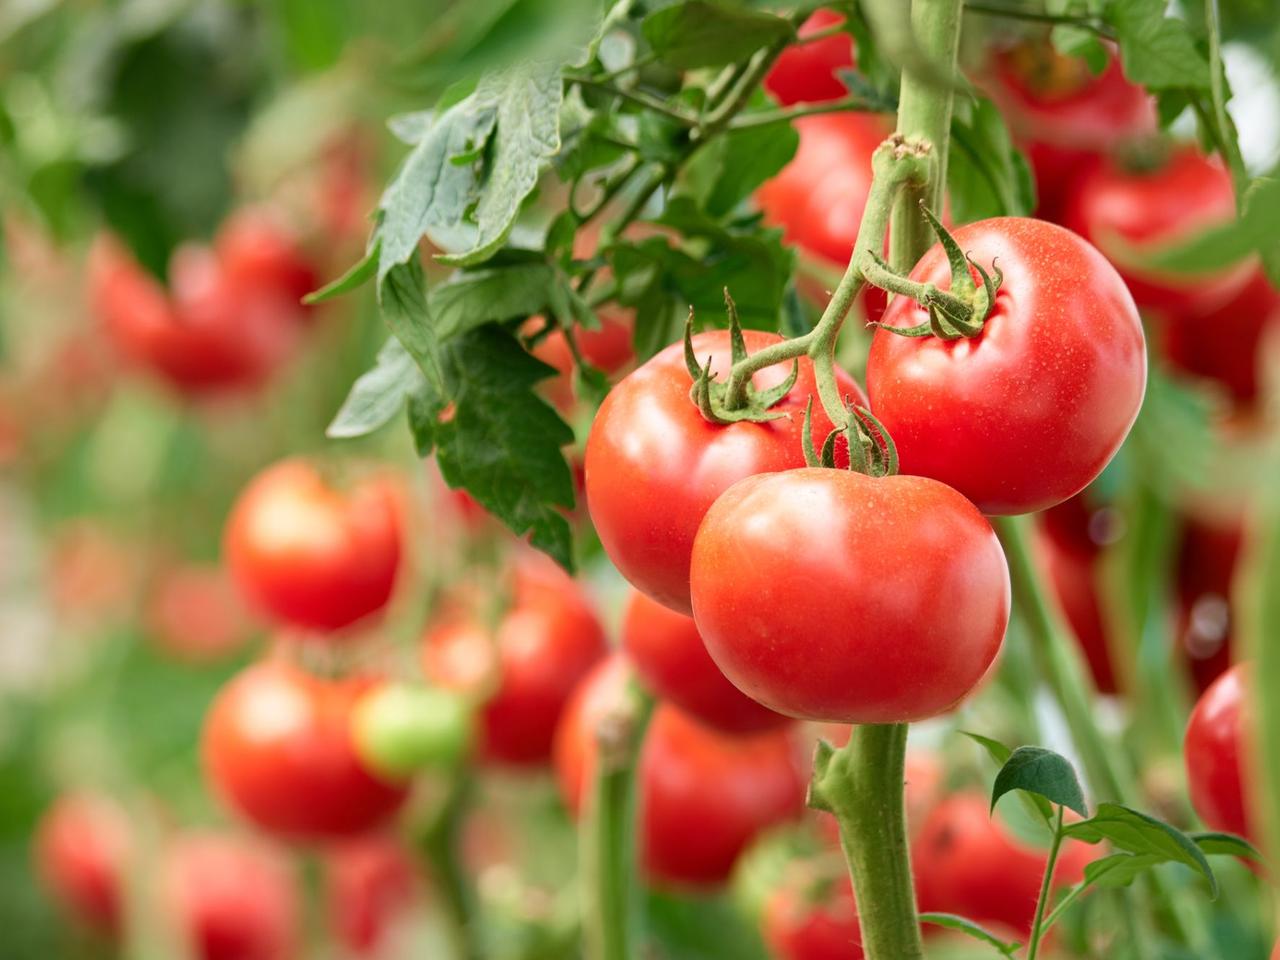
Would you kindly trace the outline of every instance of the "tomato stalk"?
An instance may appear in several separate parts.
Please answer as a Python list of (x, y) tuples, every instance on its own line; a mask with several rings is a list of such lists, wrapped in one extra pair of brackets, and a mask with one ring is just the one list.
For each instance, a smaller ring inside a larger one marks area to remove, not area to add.
[(1054, 836), (1046, 863), (1044, 875), (1037, 903), (1028, 947), (1027, 960), (1033, 960), (1037, 957), (1042, 937), (1046, 929), (1045, 920), (1045, 911), (1052, 894), (1052, 883), (1058, 857), (1063, 839), (1063, 832), (1064, 807), (1059, 804), (1054, 825)]
[(419, 838), (419, 846), (440, 897), (455, 955), (462, 960), (476, 960), (481, 956), (474, 926), (474, 894), (461, 863), (459, 854), (460, 830), (473, 785), (468, 776), (460, 770), (450, 780), (448, 791), (436, 813)]
[(637, 796), (636, 775), (637, 760), (654, 701), (634, 683), (628, 685), (622, 704), (603, 718), (596, 732), (597, 741), (595, 778), (582, 826), (582, 845), (585, 906), (585, 955), (592, 960), (634, 960), (639, 954), (641, 924), (635, 850)]

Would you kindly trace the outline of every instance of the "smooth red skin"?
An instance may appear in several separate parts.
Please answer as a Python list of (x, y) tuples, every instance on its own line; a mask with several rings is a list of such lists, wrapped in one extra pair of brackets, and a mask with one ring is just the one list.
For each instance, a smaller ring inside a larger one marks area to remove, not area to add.
[(522, 766), (541, 765), (550, 760), (557, 723), (579, 682), (607, 652), (603, 628), (582, 589), (550, 561), (532, 554), (523, 556), (516, 570), (514, 599), (492, 636), (481, 621), (473, 619), (447, 620), (428, 631), (422, 653), (424, 672), (434, 682), (462, 692), (475, 692), (490, 681), (489, 672), (496, 669), (496, 684), (478, 714), (481, 757), (491, 762)]
[[(801, 102), (820, 102), (841, 99), (850, 93), (838, 76), (838, 71), (854, 68), (855, 60), (852, 35), (839, 33), (813, 42), (795, 44), (786, 48), (778, 57), (765, 78), (764, 87), (781, 105), (786, 106)], [(801, 39), (844, 22), (844, 17), (836, 11), (821, 9), (811, 15), (797, 31)]]
[(250, 601), (277, 621), (319, 631), (339, 631), (381, 610), (392, 596), (401, 557), (401, 510), (398, 491), (390, 479), (379, 476), (368, 477), (343, 494), (328, 486), (315, 467), (303, 460), (289, 459), (268, 468), (252, 480), (233, 506), (224, 534), (223, 555), (237, 584)]
[(286, 859), (278, 853), (250, 840), (215, 834), (192, 834), (179, 838), (167, 851), (161, 866), (162, 894), (171, 915), (190, 944), (193, 960), (288, 960), (299, 955), (301, 908), (296, 880)]
[(775, 729), (790, 723), (790, 719), (755, 702), (733, 686), (716, 665), (707, 651), (693, 619), (657, 603), (638, 591), (632, 590), (623, 620), (621, 643), (641, 682), (656, 696), (673, 704), (700, 722), (726, 733), (743, 734)]
[(1254, 407), (1259, 398), (1260, 380), (1260, 350), (1268, 331), (1280, 324), (1280, 293), (1272, 287), (1260, 269), (1255, 269), (1251, 278), (1238, 294), (1222, 306), (1202, 316), (1180, 316), (1172, 318), (1164, 327), (1162, 345), (1165, 354), (1176, 368), (1188, 374), (1210, 380), (1222, 386), (1237, 407), (1248, 410)]
[[(678, 887), (716, 886), (726, 881), (740, 853), (763, 829), (801, 814), (806, 782), (797, 745), (784, 730), (733, 738), (702, 726), (668, 703), (656, 706), (646, 734), (638, 769), (642, 863), (652, 883)], [(571, 811), (580, 812), (593, 775), (597, 724), (622, 695), (629, 669), (623, 657), (616, 654), (602, 663), (584, 680), (565, 713), (556, 738), (555, 767), (562, 794)]]
[(1125, 171), (1115, 160), (1103, 160), (1084, 172), (1067, 199), (1063, 223), (1100, 248), (1115, 263), (1139, 307), (1171, 316), (1194, 316), (1224, 305), (1247, 284), (1256, 267), (1250, 260), (1210, 274), (1175, 275), (1125, 263), (1125, 253), (1117, 248), (1116, 239), (1145, 254), (1176, 246), (1236, 217), (1234, 193), (1229, 173), (1217, 159), (1204, 156), (1191, 146), (1177, 148), (1161, 168), (1144, 172)]
[(118, 349), (131, 361), (157, 375), (180, 392), (192, 396), (256, 387), (292, 353), (297, 337), (296, 326), (276, 298), (251, 295), (230, 281), (211, 251), (191, 244), (176, 251), (171, 264), (172, 297), (113, 239), (104, 235), (95, 242), (89, 257), (88, 278), (91, 307)]
[(97, 931), (109, 934), (118, 931), (121, 921), (123, 880), (131, 845), (129, 823), (123, 811), (104, 797), (87, 793), (74, 793), (60, 796), (41, 818), (35, 832), (34, 853), (37, 871), (44, 885), (54, 899), (79, 920)]
[(317, 273), (292, 232), (268, 209), (256, 207), (246, 207), (234, 213), (221, 225), (213, 247), (230, 279), (242, 288), (258, 290), (280, 295), (300, 313), (306, 309), (300, 302), (302, 297), (319, 287)]
[(375, 955), (391, 929), (411, 910), (420, 886), (414, 861), (401, 845), (386, 837), (368, 837), (340, 844), (326, 851), (325, 864), (328, 910), (337, 938), (348, 950), (360, 955)]
[[(919, 910), (923, 912), (947, 912), (962, 915), (981, 924), (999, 925), (1024, 938), (1030, 931), (1048, 856), (1047, 851), (1022, 845), (991, 817), (987, 798), (975, 793), (958, 793), (946, 799), (931, 812), (911, 847)], [(1081, 881), (1085, 866), (1100, 854), (1097, 849), (1078, 841), (1069, 840), (1062, 845), (1054, 873), (1053, 888), (1057, 890)]]
[(695, 619), (711, 657), (733, 684), (753, 699), (787, 716), (843, 723), (899, 723), (924, 719), (950, 710), (977, 685), (999, 652), (1009, 615), (1010, 585), (1005, 557), (987, 520), (955, 491), (927, 478), (900, 476), (875, 479), (846, 470), (807, 468), (742, 480), (723, 494), (708, 512), (694, 544), (691, 580)]
[(1043, 530), (1037, 540), (1037, 553), (1058, 602), (1084, 654), (1098, 692), (1115, 695), (1119, 689), (1108, 645), (1108, 639), (1097, 590), (1097, 550), (1081, 550), (1066, 546)]
[(186, 566), (163, 571), (152, 586), (145, 610), (146, 623), (151, 640), (162, 650), (180, 660), (195, 663), (208, 663), (230, 655), (246, 643), (252, 631), (249, 614), (225, 570), (219, 567)]
[[(1188, 519), (1183, 524), (1176, 569), (1177, 603), (1176, 634), (1180, 651), (1187, 662), (1198, 692), (1203, 692), (1231, 665), (1233, 652), (1231, 603), (1234, 580), (1244, 536), (1243, 528), (1239, 522), (1217, 523)], [(1222, 635), (1207, 636), (1195, 628), (1193, 613), (1198, 600), (1227, 603), (1228, 615)]]
[(1236, 665), (1224, 673), (1203, 693), (1192, 712), (1184, 738), (1184, 757), (1191, 803), (1201, 818), (1212, 829), (1232, 833), (1254, 840), (1258, 839), (1251, 828), (1252, 818), (1246, 804), (1243, 758), (1248, 754), (1243, 720), (1249, 675), (1244, 665)]
[(816, 903), (807, 903), (801, 892), (785, 887), (776, 888), (765, 902), (762, 919), (762, 934), (772, 956), (778, 960), (860, 960), (864, 957), (858, 913), (850, 879), (846, 876), (838, 879), (825, 898)]
[[(599, 409), (588, 438), (585, 457), (585, 493), (591, 517), (608, 557), (630, 583), (666, 607), (688, 614), (692, 611), (689, 593), (689, 561), (695, 534), (708, 508), (722, 492), (742, 477), (803, 466), (803, 420), (806, 403), (813, 397), (813, 438), (819, 447), (832, 427), (817, 399), (812, 361), (800, 359), (798, 379), (788, 395), (771, 410), (788, 416), (764, 423), (740, 422), (720, 426), (706, 421), (689, 396), (692, 380), (685, 364), (683, 344), (672, 344), (614, 386)], [(695, 355), (723, 380), (731, 367), (728, 331), (715, 329), (693, 337)], [(791, 364), (779, 364), (756, 373), (754, 383), (763, 390), (776, 385), (788, 377)], [(748, 330), (743, 332), (749, 353), (781, 340), (777, 334)], [(841, 394), (862, 403), (861, 391), (849, 376), (837, 371)]]
[[(1005, 278), (981, 334), (971, 339), (906, 338), (877, 328), (866, 365), (871, 408), (896, 441), (902, 472), (932, 477), (954, 487), (989, 515), (1026, 513), (1047, 508), (1079, 492), (1099, 474), (1122, 444), (1139, 411), (1146, 384), (1146, 347), (1138, 314), (1121, 278), (1095, 248), (1059, 226), (1027, 218), (994, 218), (962, 227), (953, 232), (959, 245), (988, 270), (995, 259)], [(949, 267), (940, 245), (933, 246), (910, 273), (913, 280), (950, 287)], [(906, 328), (928, 320), (926, 312), (913, 299), (897, 297), (882, 318), (887, 326)]]
[[(1040, 214), (1056, 221), (1075, 180), (1103, 154), (1109, 154), (1126, 143), (1155, 133), (1157, 119), (1154, 100), (1142, 87), (1126, 81), (1118, 58), (1111, 56), (1105, 70), (1097, 76), (1084, 69), (1077, 77), (1079, 83), (1060, 90), (1039, 89), (1020, 67), (1016, 49), (998, 53), (994, 59), (988, 90), (1027, 153), (1036, 179)], [(1046, 48), (1043, 56), (1061, 56)]]
[(392, 817), (409, 793), (406, 786), (382, 781), (368, 770), (357, 755), (351, 731), (351, 716), (361, 697), (378, 683), (368, 678), (325, 680), (280, 661), (264, 661), (246, 668), (219, 692), (206, 718), (202, 736), (202, 754), (207, 777), (227, 805), (264, 830), (286, 838), (304, 840), (348, 837), (374, 828)]

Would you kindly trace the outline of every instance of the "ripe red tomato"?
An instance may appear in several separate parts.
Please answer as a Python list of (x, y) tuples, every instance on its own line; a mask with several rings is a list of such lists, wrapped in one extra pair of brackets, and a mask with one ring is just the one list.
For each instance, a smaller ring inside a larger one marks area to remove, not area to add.
[[(1079, 492), (1100, 473), (1127, 435), (1141, 404), (1146, 382), (1146, 343), (1133, 301), (1116, 271), (1090, 245), (1061, 227), (1029, 218), (993, 218), (956, 229), (956, 242), (987, 268), (996, 260), (1005, 277), (983, 331), (971, 339), (905, 338), (882, 328), (875, 331), (866, 372), (872, 409), (896, 441), (903, 472), (932, 477), (956, 488), (987, 514), (1013, 514), (1045, 509)], [(913, 280), (949, 287), (949, 266), (940, 245), (933, 246), (910, 273)], [(884, 315), (884, 324), (904, 329), (928, 321), (926, 311), (910, 298), (897, 296)]]
[(732, 486), (710, 508), (694, 542), (691, 580), (695, 619), (712, 658), (734, 685), (755, 700), (789, 716), (844, 723), (897, 723), (922, 719), (950, 710), (977, 685), (998, 654), (1009, 615), (1010, 585), (1005, 557), (987, 520), (957, 492), (927, 478), (898, 476), (876, 479), (845, 470), (808, 468), (751, 477)]
[(820, 891), (798, 890), (786, 885), (775, 888), (765, 902), (762, 919), (762, 937), (775, 960), (860, 960), (864, 957), (858, 913), (851, 882), (846, 873)]
[(1071, 183), (1101, 155), (1114, 153), (1117, 148), (1156, 132), (1155, 100), (1141, 87), (1126, 80), (1118, 58), (1109, 52), (1106, 70), (1096, 76), (1082, 59), (1062, 55), (1047, 41), (1024, 42), (995, 54), (987, 88), (1028, 156), (1036, 179), (1040, 215), (1057, 220)]
[(401, 845), (385, 837), (366, 837), (339, 844), (326, 851), (325, 859), (328, 911), (340, 942), (354, 954), (377, 956), (382, 945), (409, 911), (420, 892), (420, 884), (413, 861)]
[(1196, 811), (1210, 828), (1254, 839), (1253, 816), (1245, 798), (1245, 759), (1249, 752), (1245, 740), (1249, 708), (1247, 686), (1249, 675), (1246, 665), (1236, 665), (1221, 675), (1201, 696), (1190, 717), (1184, 740), (1184, 757), (1191, 801)]
[(248, 667), (219, 692), (206, 718), (202, 738), (203, 759), (208, 778), (226, 803), (260, 827), (281, 836), (302, 840), (347, 837), (370, 829), (392, 817), (407, 795), (407, 786), (380, 781), (362, 764), (354, 748), (350, 718), (361, 696), (378, 684), (369, 677), (327, 681), (281, 661), (264, 661)]
[(1098, 553), (1096, 547), (1078, 549), (1045, 532), (1044, 526), (1036, 544), (1038, 556), (1068, 623), (1079, 643), (1099, 693), (1118, 694), (1119, 688), (1110, 652), (1109, 642), (1097, 591)]
[(145, 614), (150, 639), (163, 651), (181, 660), (194, 663), (205, 663), (225, 657), (244, 645), (252, 631), (249, 614), (225, 571), (219, 567), (182, 566), (160, 572), (151, 587)]
[(315, 269), (303, 251), (295, 235), (272, 210), (262, 207), (245, 207), (235, 212), (221, 225), (214, 243), (214, 250), (228, 278), (237, 288), (280, 297), (292, 309), (300, 313), (307, 309), (300, 303), (302, 297), (319, 286)]
[(622, 626), (622, 646), (641, 681), (654, 695), (672, 703), (697, 720), (723, 732), (742, 734), (772, 729), (790, 723), (789, 719), (753, 701), (728, 681), (708, 653), (693, 619), (657, 603), (638, 591), (632, 590)]
[(81, 922), (102, 933), (117, 933), (121, 922), (124, 873), (131, 846), (131, 833), (129, 823), (123, 811), (106, 797), (90, 793), (73, 793), (60, 796), (42, 817), (36, 829), (34, 853), (37, 871), (46, 889), (58, 903)]
[[(1011, 836), (990, 814), (987, 800), (976, 792), (953, 795), (934, 808), (911, 847), (919, 907), (922, 912), (951, 912), (984, 924), (998, 924), (1024, 939), (1030, 931), (1047, 861), (1047, 851), (1026, 846)], [(1080, 882), (1086, 865), (1098, 854), (1095, 849), (1079, 841), (1069, 840), (1063, 843), (1055, 869), (1053, 884), (1055, 889)]]
[(166, 852), (161, 868), (161, 893), (178, 929), (189, 943), (191, 954), (197, 960), (290, 960), (298, 954), (301, 912), (296, 881), (288, 862), (279, 852), (251, 840), (216, 834), (192, 834), (178, 838)]
[(805, 38), (844, 22), (844, 16), (832, 10), (820, 9), (811, 15), (798, 30), (799, 42), (785, 49), (777, 59), (764, 80), (764, 87), (784, 107), (800, 102), (819, 102), (840, 99), (848, 95), (848, 90), (838, 76), (838, 71), (853, 68), (855, 63), (852, 35), (843, 32), (805, 43)]
[(1176, 148), (1162, 165), (1153, 169), (1128, 170), (1114, 160), (1103, 161), (1083, 173), (1067, 198), (1063, 223), (1099, 247), (1118, 268), (1139, 307), (1174, 316), (1202, 315), (1226, 303), (1247, 284), (1256, 267), (1249, 260), (1207, 275), (1178, 275), (1135, 264), (1135, 254), (1148, 254), (1183, 243), (1209, 228), (1223, 224), (1236, 216), (1232, 179), (1221, 163), (1188, 145)]
[(488, 760), (517, 765), (541, 764), (549, 761), (557, 722), (580, 679), (607, 653), (603, 629), (582, 588), (543, 555), (522, 554), (515, 567), (511, 603), (492, 633), (477, 612), (449, 615), (427, 632), (422, 649), (423, 672), (434, 682), (451, 689), (483, 696), (483, 706), (478, 713), (481, 755)]
[(1261, 368), (1261, 348), (1268, 331), (1280, 325), (1280, 293), (1270, 285), (1260, 268), (1255, 270), (1251, 278), (1239, 292), (1225, 304), (1204, 315), (1172, 317), (1163, 329), (1163, 348), (1165, 354), (1176, 368), (1192, 375), (1208, 379), (1224, 387), (1235, 405), (1246, 411), (1252, 409), (1258, 400)]
[[(739, 854), (762, 829), (801, 813), (806, 784), (796, 743), (782, 730), (738, 738), (718, 733), (695, 722), (669, 703), (656, 706), (643, 745), (638, 771), (642, 859), (648, 876), (656, 883), (677, 886), (710, 886), (726, 881)], [(593, 776), (597, 725), (620, 696), (628, 677), (628, 666), (619, 654), (598, 665), (582, 683), (565, 712), (556, 737), (555, 766), (562, 794), (571, 810), (580, 812)]]
[(1176, 567), (1177, 605), (1176, 634), (1181, 654), (1185, 657), (1198, 691), (1203, 691), (1231, 665), (1233, 652), (1232, 635), (1233, 620), (1231, 606), (1232, 588), (1244, 535), (1242, 523), (1189, 519), (1184, 520)]
[[(598, 411), (587, 442), (585, 464), (587, 505), (605, 550), (617, 568), (634, 586), (669, 608), (689, 614), (689, 560), (694, 537), (706, 511), (721, 492), (746, 475), (803, 467), (802, 428), (804, 408), (812, 396), (815, 444), (821, 445), (832, 425), (817, 401), (812, 361), (801, 358), (797, 383), (774, 409), (790, 416), (765, 423), (740, 422), (722, 426), (708, 422), (689, 398), (691, 379), (685, 365), (682, 343), (665, 349), (613, 387)], [(713, 370), (723, 379), (731, 368), (728, 330), (699, 333), (693, 340), (695, 353), (702, 363), (710, 356)], [(758, 372), (753, 382), (762, 389), (779, 384), (790, 374), (790, 364), (780, 364)], [(749, 330), (743, 332), (749, 352), (779, 341), (777, 334)], [(838, 372), (841, 393), (860, 403), (861, 391), (848, 376)]]
[(274, 619), (313, 630), (337, 631), (381, 610), (391, 597), (400, 563), (402, 512), (398, 487), (386, 476), (368, 476), (343, 494), (331, 488), (313, 464), (291, 458), (276, 464), (254, 478), (239, 497), (230, 514), (224, 536), (224, 553), (232, 575), (246, 596)]

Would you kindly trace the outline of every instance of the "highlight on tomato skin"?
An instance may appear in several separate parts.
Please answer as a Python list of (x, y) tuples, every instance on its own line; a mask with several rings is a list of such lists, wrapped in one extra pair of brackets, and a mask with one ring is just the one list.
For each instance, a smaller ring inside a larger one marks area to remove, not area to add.
[(1184, 740), (1184, 760), (1191, 801), (1197, 813), (1211, 829), (1223, 831), (1256, 840), (1255, 819), (1257, 815), (1248, 799), (1251, 779), (1247, 764), (1248, 751), (1247, 738), (1251, 715), (1248, 690), (1250, 664), (1238, 664), (1219, 676), (1201, 695), (1189, 719)]

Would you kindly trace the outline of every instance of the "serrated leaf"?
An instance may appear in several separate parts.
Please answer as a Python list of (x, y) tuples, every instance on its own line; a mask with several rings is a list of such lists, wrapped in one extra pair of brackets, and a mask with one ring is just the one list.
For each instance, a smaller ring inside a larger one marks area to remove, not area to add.
[(1063, 835), (1089, 843), (1097, 843), (1107, 839), (1114, 847), (1132, 854), (1156, 856), (1166, 861), (1180, 862), (1203, 875), (1209, 883), (1214, 897), (1217, 893), (1217, 881), (1212, 869), (1198, 845), (1187, 835), (1161, 820), (1119, 804), (1102, 802), (1092, 818), (1064, 826)]
[(1021, 944), (1015, 941), (1005, 941), (974, 921), (955, 914), (939, 912), (926, 912), (919, 915), (920, 923), (938, 926), (965, 934), (972, 938), (992, 946), (1004, 956), (1011, 957)]
[(1231, 834), (1219, 832), (1197, 832), (1189, 835), (1202, 852), (1208, 856), (1232, 856), (1259, 862), (1263, 861), (1262, 853), (1244, 838)]
[(659, 59), (678, 70), (720, 66), (745, 60), (757, 50), (776, 41), (794, 36), (794, 29), (788, 20), (768, 13), (701, 0), (690, 0), (651, 12), (642, 22), (642, 32)]
[(354, 382), (342, 406), (326, 430), (326, 436), (335, 439), (354, 438), (373, 432), (389, 421), (404, 408), (408, 396), (420, 388), (423, 376), (417, 364), (397, 338), (392, 335), (379, 351), (375, 365)]
[(1210, 75), (1207, 61), (1198, 49), (1188, 25), (1184, 20), (1165, 16), (1168, 0), (1109, 0), (1105, 10), (1105, 17), (1115, 30), (1126, 77), (1132, 82), (1153, 90), (1172, 88), (1190, 88), (1208, 90), (1210, 83)]
[(479, 201), (474, 210), (476, 235), (469, 250), (437, 258), (442, 262), (458, 265), (472, 265), (486, 259), (501, 246), (514, 223), (524, 201), (536, 186), (541, 171), (560, 150), (560, 113), (563, 91), (560, 64), (540, 63), (525, 68), (508, 71), (482, 80), (470, 99), (496, 109), (496, 128), (491, 139)]
[(1002, 766), (1006, 763), (1013, 752), (1012, 748), (997, 740), (969, 731), (958, 731), (963, 735), (982, 747), (994, 761)]
[(1039, 746), (1022, 746), (1014, 750), (996, 776), (991, 798), (991, 807), (993, 811), (1000, 797), (1013, 790), (1019, 790), (1038, 795), (1053, 803), (1066, 807), (1084, 816), (1088, 816), (1088, 810), (1076, 772), (1069, 760), (1054, 751)]
[(546, 263), (528, 263), (458, 272), (447, 282), (433, 288), (428, 297), (429, 313), (437, 338), (442, 342), (489, 322), (502, 321), (539, 312), (551, 301), (556, 272)]
[(359, 288), (376, 274), (379, 256), (380, 242), (375, 240), (362, 259), (347, 270), (344, 274), (317, 290), (307, 294), (301, 299), (304, 304), (312, 305), (329, 300)]
[(1116, 888), (1129, 886), (1137, 876), (1167, 860), (1155, 854), (1144, 854), (1138, 855), (1122, 853), (1101, 858), (1086, 865), (1084, 874), (1086, 883), (1102, 888)]
[[(1018, 795), (1027, 810), (1052, 830), (1054, 826), (1054, 812), (1052, 804), (1042, 796), (1033, 792), (1019, 791)], [(982, 747), (995, 763), (1003, 767), (1013, 753), (1013, 749), (1001, 742), (969, 731), (961, 731), (961, 733)]]

